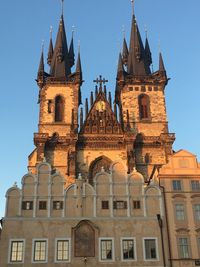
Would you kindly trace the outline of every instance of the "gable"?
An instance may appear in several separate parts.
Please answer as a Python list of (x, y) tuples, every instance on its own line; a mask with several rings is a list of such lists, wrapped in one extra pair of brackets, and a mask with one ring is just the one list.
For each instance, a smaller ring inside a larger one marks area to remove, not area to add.
[(121, 134), (122, 130), (120, 125), (117, 119), (116, 115), (113, 111), (111, 106), (105, 94), (102, 90), (100, 90), (92, 106), (80, 131), (81, 134), (100, 134), (98, 135), (105, 134)]

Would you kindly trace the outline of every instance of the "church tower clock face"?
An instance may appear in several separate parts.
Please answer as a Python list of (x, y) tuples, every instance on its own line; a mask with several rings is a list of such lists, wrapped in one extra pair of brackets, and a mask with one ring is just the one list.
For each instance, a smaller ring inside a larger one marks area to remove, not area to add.
[(106, 109), (106, 105), (104, 101), (101, 100), (97, 102), (96, 106), (96, 110), (100, 112), (102, 112)]

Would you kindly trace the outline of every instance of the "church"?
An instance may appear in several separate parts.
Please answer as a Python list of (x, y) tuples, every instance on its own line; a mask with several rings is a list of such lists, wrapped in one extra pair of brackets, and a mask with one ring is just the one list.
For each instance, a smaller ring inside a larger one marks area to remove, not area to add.
[[(107, 90), (107, 79), (101, 76), (94, 80), (95, 87), (88, 98), (82, 99), (81, 91), (83, 76), (80, 51), (75, 56), (73, 39), (68, 44), (63, 12), (60, 18), (57, 35), (55, 42), (50, 38), (47, 60), (49, 71), (45, 71), (44, 54), (42, 50), (37, 76), (39, 113), (38, 132), (34, 134), (34, 149), (28, 158), (28, 173), (22, 177), (22, 188), (15, 185), (6, 192), (6, 214), (2, 221), (2, 228), (0, 239), (0, 267), (16, 266), (20, 267), (43, 266), (53, 267), (70, 266), (74, 267), (83, 266), (127, 267), (134, 266), (188, 266), (200, 265), (200, 165), (197, 161), (196, 156), (185, 150), (173, 152), (173, 143), (176, 135), (169, 132), (166, 110), (165, 94), (168, 78), (162, 55), (159, 53), (159, 67), (157, 71), (151, 70), (152, 56), (148, 39), (142, 40), (134, 12), (132, 18), (129, 47), (124, 37), (122, 50), (119, 54), (115, 93), (114, 98)], [(75, 64), (75, 72), (71, 71)]]

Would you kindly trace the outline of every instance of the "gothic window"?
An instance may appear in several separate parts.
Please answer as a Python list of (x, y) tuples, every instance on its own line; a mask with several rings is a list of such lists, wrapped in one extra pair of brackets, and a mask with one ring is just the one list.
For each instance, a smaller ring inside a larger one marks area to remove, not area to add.
[(57, 96), (55, 99), (55, 121), (57, 122), (61, 122), (63, 121), (64, 109), (64, 104), (63, 100), (61, 96)]
[(93, 184), (93, 182), (94, 178), (97, 173), (101, 172), (102, 166), (106, 172), (110, 172), (109, 171), (112, 161), (108, 158), (104, 156), (100, 156), (102, 157), (99, 157), (92, 162), (89, 169), (89, 183), (92, 184)]
[(150, 117), (150, 112), (149, 97), (147, 95), (143, 94), (139, 96), (139, 107), (140, 119), (149, 119)]

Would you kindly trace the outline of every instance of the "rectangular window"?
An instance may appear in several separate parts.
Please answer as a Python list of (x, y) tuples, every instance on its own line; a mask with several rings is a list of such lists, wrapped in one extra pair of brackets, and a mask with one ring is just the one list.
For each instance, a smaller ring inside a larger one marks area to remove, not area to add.
[(14, 262), (18, 263), (23, 262), (24, 254), (24, 241), (20, 241), (22, 240), (18, 241), (11, 241), (10, 258), (10, 262), (14, 263)]
[(33, 201), (23, 201), (22, 204), (22, 209), (25, 210), (33, 210)]
[(146, 239), (144, 239), (144, 243), (145, 257), (146, 260), (157, 260), (157, 252), (156, 243), (156, 239), (150, 238)]
[(127, 202), (125, 201), (114, 201), (113, 204), (113, 208), (116, 209), (127, 209)]
[(56, 261), (69, 261), (69, 240), (57, 240), (56, 249)]
[(173, 180), (172, 183), (172, 187), (174, 191), (181, 191), (182, 189), (182, 185), (181, 180)]
[(200, 204), (195, 204), (194, 206), (193, 204), (194, 216), (196, 221), (200, 221)]
[(102, 209), (109, 209), (109, 201), (102, 201), (101, 203), (102, 205)]
[(135, 259), (134, 246), (134, 240), (132, 239), (123, 239), (122, 242), (122, 259), (125, 260), (133, 260)]
[(141, 204), (140, 201), (133, 201), (133, 209), (140, 209), (141, 208)]
[(111, 239), (101, 239), (100, 242), (100, 260), (103, 261), (112, 261), (113, 259), (113, 240)]
[(182, 220), (180, 221), (185, 220), (185, 214), (184, 205), (182, 204), (176, 204), (175, 207), (176, 219), (178, 220)]
[(42, 210), (46, 210), (47, 208), (47, 202), (45, 201), (39, 201), (39, 209)]
[(53, 209), (56, 210), (62, 210), (63, 208), (63, 201), (53, 201)]
[(189, 256), (189, 247), (188, 238), (179, 238), (178, 241), (179, 244), (180, 258), (189, 258), (190, 254)]
[(191, 183), (191, 190), (194, 191), (200, 191), (200, 181), (196, 180), (192, 180)]
[(47, 260), (47, 241), (45, 240), (37, 240), (39, 241), (34, 241), (34, 250), (33, 261), (36, 262), (43, 262)]

